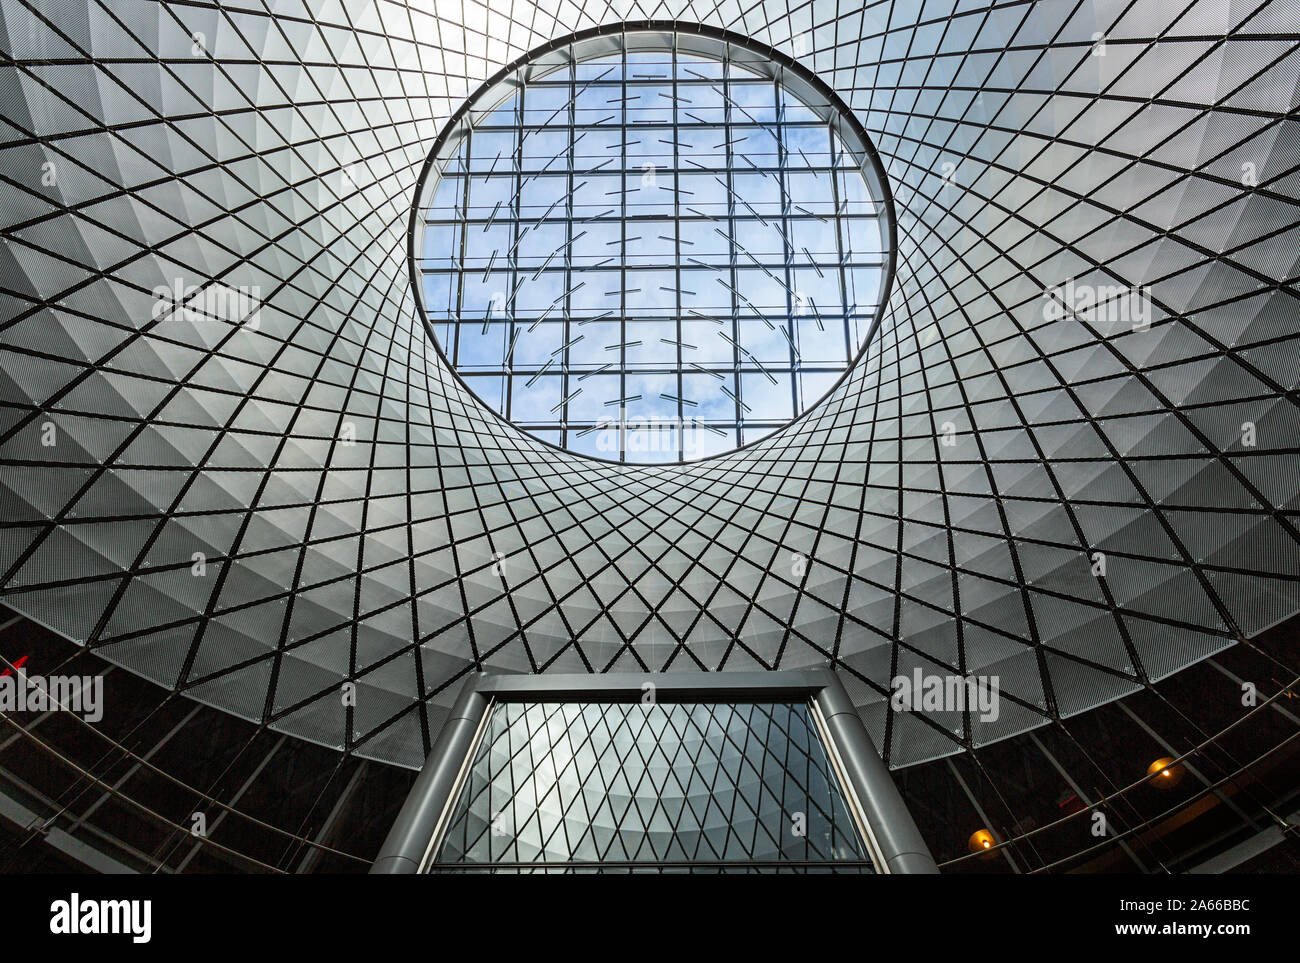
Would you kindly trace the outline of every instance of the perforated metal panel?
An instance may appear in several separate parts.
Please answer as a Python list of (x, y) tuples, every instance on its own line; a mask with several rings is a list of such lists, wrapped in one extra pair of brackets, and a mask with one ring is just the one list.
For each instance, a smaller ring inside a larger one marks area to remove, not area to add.
[[(463, 672), (483, 664), (503, 671), (722, 670), (836, 664), (890, 765), (904, 765), (991, 741), (1118, 697), (1297, 612), (1297, 176), (1295, 4), (907, 3), (793, 5), (361, 3), (215, 5), (4, 1), (0, 164), (6, 184), (0, 335), (0, 575), (7, 603), (136, 672), (281, 731), (417, 767)], [(847, 380), (800, 421), (739, 453), (685, 466), (623, 468), (553, 451), (487, 413), (439, 361), (412, 300), (406, 246), (416, 178), (444, 122), (477, 84), (535, 46), (602, 23), (669, 16), (751, 35), (814, 70), (856, 113), (883, 159), (898, 211), (898, 275), (877, 334)], [(915, 670), (999, 675), (1004, 705), (996, 723), (954, 712), (891, 713), (889, 679)], [(1075, 296), (1108, 288), (1101, 310)], [(354, 707), (339, 698), (345, 680), (358, 685)]]

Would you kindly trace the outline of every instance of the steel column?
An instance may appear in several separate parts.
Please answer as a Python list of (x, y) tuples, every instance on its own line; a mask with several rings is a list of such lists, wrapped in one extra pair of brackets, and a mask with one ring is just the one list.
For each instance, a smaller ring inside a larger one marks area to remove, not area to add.
[(371, 869), (372, 874), (414, 874), (418, 872), (448, 806), (489, 705), (489, 700), (479, 689), (480, 675), (472, 674), (466, 681), (426, 760)]
[(912, 817), (840, 680), (834, 672), (827, 672), (828, 681), (815, 696), (815, 704), (821, 713), (845, 770), (845, 774), (865, 816), (887, 873), (937, 874), (938, 868)]

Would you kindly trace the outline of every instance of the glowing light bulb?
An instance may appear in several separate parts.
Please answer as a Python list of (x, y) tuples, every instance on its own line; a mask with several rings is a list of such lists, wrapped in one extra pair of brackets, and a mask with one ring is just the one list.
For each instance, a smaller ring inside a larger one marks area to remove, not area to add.
[(1151, 785), (1161, 789), (1170, 788), (1179, 782), (1183, 773), (1183, 766), (1175, 764), (1175, 760), (1170, 757), (1163, 757), (1156, 760), (1149, 765), (1147, 771)]

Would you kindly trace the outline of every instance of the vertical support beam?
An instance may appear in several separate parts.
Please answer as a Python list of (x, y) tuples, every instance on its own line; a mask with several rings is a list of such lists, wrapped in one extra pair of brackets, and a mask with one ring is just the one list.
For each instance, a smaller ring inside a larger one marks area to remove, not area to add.
[(890, 873), (936, 874), (938, 869), (915, 823), (840, 680), (833, 671), (828, 671), (828, 683), (816, 694), (815, 703), (824, 720), (884, 862), (884, 869)]
[[(952, 756), (948, 756), (944, 760), (950, 772), (962, 790), (978, 817), (981, 825), (994, 836), (995, 841), (999, 843), (1003, 842), (988, 815), (954, 763)], [(1012, 854), (1010, 845), (1000, 847), (1000, 852), (1015, 873), (1019, 874), (1023, 872)]]
[[(1034, 732), (1030, 731), (1029, 738), (1055, 770), (1089, 810), (1096, 811), (1096, 805), (1090, 797), (1051, 753)], [(1118, 845), (1143, 874), (1149, 874), (1151, 871), (1143, 862), (1121, 834), (1114, 831), (1107, 820), (1103, 825), (1107, 836), (1116, 836)]]
[(374, 874), (417, 874), (447, 807), (453, 802), (452, 796), (489, 706), (489, 699), (479, 690), (480, 674), (471, 674), (466, 680), (449, 716), (440, 731), (428, 758), (399, 813), (370, 871)]
[[(284, 745), (289, 738), (282, 734), (227, 804), (227, 808), (222, 808), (208, 827), (206, 832), (193, 847), (173, 872), (182, 874), (216, 829), (235, 808), (271, 761), (274, 756)], [(215, 784), (211, 792), (215, 792), (217, 788)], [(170, 856), (174, 849), (166, 855)]]
[[(1190, 755), (1180, 763), (1208, 790), (1221, 802), (1235, 813), (1252, 832), (1259, 832), (1262, 827), (1258, 824), (1237, 804), (1199, 770), (1192, 761)], [(1182, 752), (1177, 749), (1133, 711), (1124, 700), (1119, 700), (1116, 705), (1168, 753), (1175, 758), (1182, 756)], [(1233, 776), (1229, 775), (1227, 780), (1240, 790)]]
[[(368, 762), (362, 759), (353, 772), (348, 782), (334, 803), (329, 813), (314, 838), (314, 843), (323, 845), (328, 842), (342, 816), (350, 807), (368, 769)], [(294, 873), (301, 874), (312, 872), (321, 859), (321, 849), (316, 846), (306, 845), (306, 852)]]
[[(1206, 660), (1207, 664), (1232, 681), (1239, 687), (1244, 685), (1245, 681), (1219, 664), (1213, 657)], [(1300, 719), (1286, 709), (1280, 701), (1273, 701), (1270, 706), (1294, 724), (1300, 726)]]
[[(100, 807), (109, 800), (160, 751), (204, 708), (199, 704), (195, 704), (191, 710), (167, 733), (144, 753), (138, 757), (139, 761), (133, 764), (128, 772), (113, 782), (110, 789), (102, 793), (96, 801), (77, 817), (67, 831), (74, 835)], [(33, 722), (29, 731), (46, 717), (42, 716)], [(0, 746), (1, 752), (5, 746)]]

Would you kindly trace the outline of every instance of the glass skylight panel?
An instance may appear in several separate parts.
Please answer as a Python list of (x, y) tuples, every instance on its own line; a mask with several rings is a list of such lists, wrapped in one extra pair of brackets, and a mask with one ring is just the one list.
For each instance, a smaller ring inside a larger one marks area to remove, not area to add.
[(877, 313), (890, 260), (888, 212), (874, 154), (859, 131), (857, 151), (848, 148), (843, 133), (853, 123), (815, 78), (755, 50), (693, 38), (689, 53), (668, 35), (630, 34), (548, 52), (546, 64), (524, 64), (476, 95), (438, 141), (425, 176), (414, 248), (423, 306), (441, 351), (482, 401), (533, 436), (580, 454), (629, 463), (683, 462), (718, 454), (763, 438), (806, 410), (839, 381), (862, 349)]

